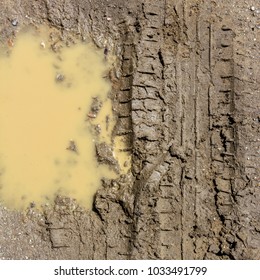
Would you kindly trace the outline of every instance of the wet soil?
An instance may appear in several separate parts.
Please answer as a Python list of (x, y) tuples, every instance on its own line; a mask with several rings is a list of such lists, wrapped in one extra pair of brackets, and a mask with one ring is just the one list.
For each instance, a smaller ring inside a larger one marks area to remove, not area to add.
[(71, 36), (91, 37), (97, 46), (104, 49), (104, 55), (112, 54), (119, 58), (109, 76), (113, 84), (111, 95), (118, 120), (113, 135), (125, 135), (130, 138), (129, 148), (132, 153), (132, 171), (117, 180), (104, 180), (103, 185), (97, 193), (91, 210), (85, 210), (69, 198), (57, 197), (54, 206), (46, 206), (43, 213), (37, 211), (33, 206), (25, 212), (10, 211), (4, 207), (0, 207), (0, 259), (260, 259), (260, 180), (259, 149), (260, 137), (259, 128), (260, 110), (259, 84), (260, 70), (259, 44), (260, 4), (252, 0), (213, 1), (175, 0), (157, 1), (153, 0), (135, 1), (112, 0), (104, 1), (57, 0), (15, 1), (0, 1), (0, 39), (3, 44), (11, 45), (20, 27), (45, 23), (60, 31), (61, 40), (70, 41)]

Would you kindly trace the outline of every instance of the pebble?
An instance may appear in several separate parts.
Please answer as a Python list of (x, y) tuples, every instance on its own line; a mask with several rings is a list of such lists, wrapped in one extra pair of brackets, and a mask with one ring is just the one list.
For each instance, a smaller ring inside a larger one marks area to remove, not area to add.
[(46, 46), (44, 41), (41, 41), (40, 46), (43, 48), (47, 47)]
[(255, 10), (255, 14), (260, 14), (260, 9), (256, 9), (258, 10)]
[(18, 20), (17, 19), (13, 19), (11, 22), (11, 23), (13, 26), (17, 26), (18, 24)]
[(56, 75), (56, 81), (58, 82), (62, 82), (65, 78), (65, 76), (64, 75), (59, 73), (59, 74)]
[(255, 11), (256, 8), (253, 6), (251, 6), (250, 9), (251, 11)]

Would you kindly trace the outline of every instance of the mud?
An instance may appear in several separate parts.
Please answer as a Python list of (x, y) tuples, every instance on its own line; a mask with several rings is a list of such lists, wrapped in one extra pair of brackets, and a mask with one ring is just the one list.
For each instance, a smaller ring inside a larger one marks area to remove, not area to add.
[(260, 259), (260, 222), (259, 107), (260, 103), (259, 92), (259, 36), (260, 6), (253, 0), (212, 1), (174, 0), (157, 1), (153, 0), (136, 1), (106, 0), (92, 1), (61, 0), (57, 1), (40, 0), (36, 1), (0, 1), (0, 39), (2, 44), (11, 45), (20, 28), (29, 25), (47, 24), (60, 32), (62, 40), (69, 44), (75, 35), (84, 39), (90, 36), (97, 46), (104, 49), (104, 55), (113, 54), (117, 59), (109, 76), (112, 83), (111, 97), (117, 122), (113, 132), (114, 137), (125, 136), (128, 140), (126, 150), (131, 151), (132, 161), (131, 170), (117, 180), (103, 180), (103, 185), (95, 195), (92, 210), (85, 210), (72, 199), (64, 197), (57, 197), (54, 205), (46, 206), (43, 213), (37, 211), (33, 206), (24, 212), (11, 211), (2, 206), (0, 210), (0, 259)]

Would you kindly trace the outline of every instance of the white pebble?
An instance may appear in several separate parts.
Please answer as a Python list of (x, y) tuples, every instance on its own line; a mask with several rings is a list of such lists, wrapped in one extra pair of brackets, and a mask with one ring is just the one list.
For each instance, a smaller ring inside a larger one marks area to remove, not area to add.
[(43, 40), (40, 44), (41, 47), (44, 48), (45, 48), (45, 44)]

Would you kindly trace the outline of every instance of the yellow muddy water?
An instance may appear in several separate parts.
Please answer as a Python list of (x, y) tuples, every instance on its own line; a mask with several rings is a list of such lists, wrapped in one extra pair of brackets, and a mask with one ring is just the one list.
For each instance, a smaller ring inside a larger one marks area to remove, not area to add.
[[(23, 209), (33, 201), (38, 206), (52, 200), (56, 194), (66, 195), (75, 198), (79, 203), (87, 208), (91, 206), (93, 195), (100, 186), (102, 177), (113, 178), (117, 176), (108, 166), (98, 164), (95, 153), (95, 143), (99, 141), (105, 141), (110, 144), (113, 126), (112, 105), (107, 96), (111, 86), (104, 77), (108, 67), (102, 51), (97, 49), (90, 43), (79, 43), (69, 47), (63, 47), (57, 54), (49, 49), (47, 34), (27, 32), (18, 35), (10, 54), (0, 56), (0, 200), (10, 208)], [(90, 113), (93, 98), (97, 98), (102, 104), (101, 110), (94, 116)], [(99, 125), (99, 137), (93, 133), (92, 121)], [(120, 152), (115, 156), (120, 159)]]

